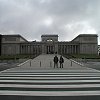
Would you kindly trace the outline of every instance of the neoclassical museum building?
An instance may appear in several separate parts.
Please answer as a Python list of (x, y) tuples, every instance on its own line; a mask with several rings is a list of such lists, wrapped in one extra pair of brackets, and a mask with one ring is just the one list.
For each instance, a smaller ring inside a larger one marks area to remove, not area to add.
[(20, 35), (0, 35), (0, 55), (8, 55), (25, 54), (39, 54), (37, 55), (42, 54), (51, 54), (55, 53), (55, 52), (59, 54), (64, 54), (62, 55), (67, 54), (98, 54), (98, 35), (96, 34), (81, 34), (74, 38), (73, 40), (69, 41), (59, 41), (58, 39), (58, 35), (48, 34), (50, 35), (46, 34), (45, 34), (41, 36), (41, 41), (31, 41), (31, 42), (27, 40)]

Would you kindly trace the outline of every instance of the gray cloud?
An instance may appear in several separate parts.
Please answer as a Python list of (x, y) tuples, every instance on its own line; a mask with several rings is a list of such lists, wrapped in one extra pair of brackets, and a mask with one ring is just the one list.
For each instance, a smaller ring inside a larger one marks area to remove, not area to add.
[(72, 39), (79, 34), (83, 33), (81, 34), (95, 33), (99, 35), (100, 35), (100, 31), (99, 26), (100, 28), (100, 21), (99, 23), (100, 17), (100, 0), (0, 0), (0, 33), (5, 34), (20, 34), (29, 40), (36, 40), (34, 39), (40, 40), (41, 33), (42, 34), (58, 34), (59, 36), (59, 40), (70, 40)]

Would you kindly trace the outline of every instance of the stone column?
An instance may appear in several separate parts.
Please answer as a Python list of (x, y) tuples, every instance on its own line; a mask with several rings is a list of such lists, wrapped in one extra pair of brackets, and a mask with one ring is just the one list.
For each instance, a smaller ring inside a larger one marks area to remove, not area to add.
[(72, 55), (73, 53), (73, 44), (71, 50), (72, 48)]
[(55, 52), (59, 53), (58, 52), (58, 44), (56, 42), (55, 47)]
[(75, 55), (76, 53), (76, 44), (75, 46)]
[(42, 45), (42, 54), (46, 53), (45, 52), (45, 47), (43, 43)]
[(65, 44), (64, 46), (64, 55), (65, 53)]

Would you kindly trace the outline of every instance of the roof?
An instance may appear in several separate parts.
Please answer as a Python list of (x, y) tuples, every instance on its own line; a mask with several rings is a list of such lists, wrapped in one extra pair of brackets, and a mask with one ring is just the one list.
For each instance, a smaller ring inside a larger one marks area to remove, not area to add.
[(96, 34), (80, 34), (71, 41), (73, 41), (78, 38), (81, 37), (95, 37), (93, 36), (98, 37), (98, 35)]
[(81, 36), (83, 37), (86, 36), (84, 37), (89, 36), (97, 36), (98, 38), (98, 35), (96, 34), (80, 34), (76, 37), (81, 37)]
[(58, 35), (54, 34), (45, 34), (41, 35), (41, 37), (58, 37)]
[(1, 36), (13, 37), (20, 37), (27, 42), (28, 42), (25, 38), (18, 34), (11, 34), (9, 35), (3, 35)]

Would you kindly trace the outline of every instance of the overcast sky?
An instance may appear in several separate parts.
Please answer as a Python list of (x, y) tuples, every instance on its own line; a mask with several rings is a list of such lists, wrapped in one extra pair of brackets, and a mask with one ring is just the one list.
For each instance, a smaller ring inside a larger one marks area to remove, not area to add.
[[(44, 34), (58, 34), (59, 36), (59, 40), (62, 41), (69, 41), (73, 39), (75, 37), (80, 34), (98, 34), (99, 37), (100, 35), (100, 0), (0, 0), (0, 33), (3, 34), (20, 34), (25, 38), (29, 40), (41, 40), (41, 35)], [(98, 37), (99, 43), (100, 45), (100, 41)]]

